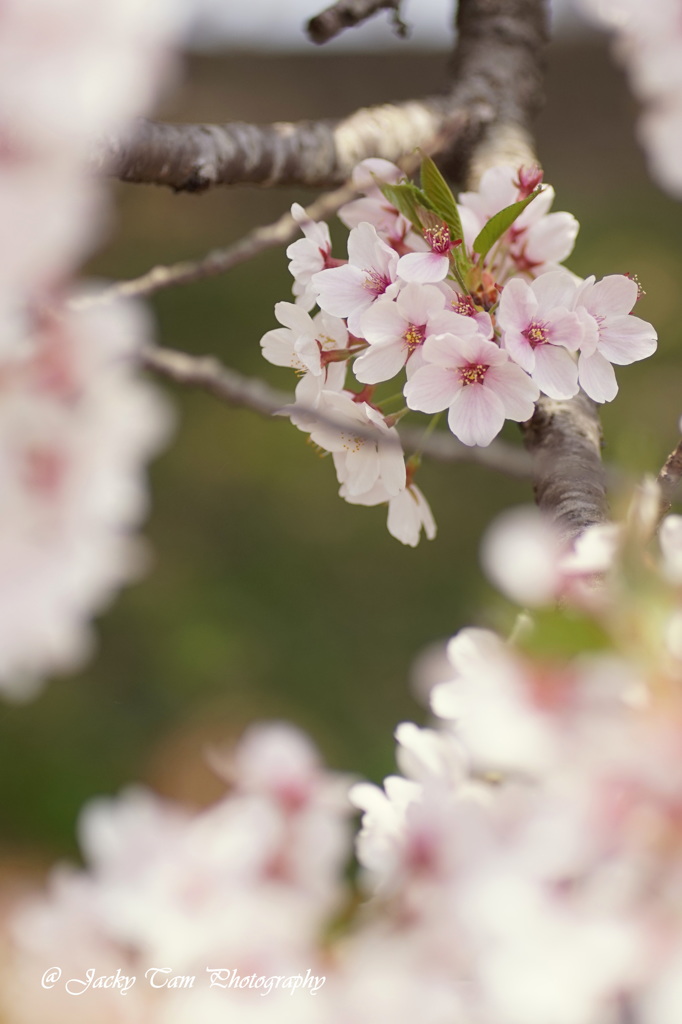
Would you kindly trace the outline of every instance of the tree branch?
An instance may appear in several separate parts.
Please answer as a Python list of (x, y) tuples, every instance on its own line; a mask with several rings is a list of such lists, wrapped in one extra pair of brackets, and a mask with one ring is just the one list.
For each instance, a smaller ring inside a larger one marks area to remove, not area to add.
[(399, 15), (401, 0), (336, 0), (338, 1), (308, 21), (306, 28), (311, 41), (319, 45), (324, 44), (339, 34), (346, 28), (358, 25), (382, 10), (389, 10), (393, 12), (392, 20), (396, 33), (404, 39), (408, 33), (408, 28)]
[[(141, 356), (142, 365), (151, 372), (185, 386), (195, 387), (208, 392), (220, 400), (229, 404), (244, 407), (266, 416), (276, 415), (286, 408), (294, 405), (294, 396), (271, 387), (260, 379), (246, 377), (225, 366), (213, 357), (196, 357), (182, 352), (157, 347), (148, 349)], [(501, 442), (494, 442), (486, 448), (474, 448), (463, 445), (449, 434), (441, 433), (425, 436), (424, 431), (416, 428), (401, 428), (400, 435), (402, 446), (442, 462), (473, 462), (514, 477), (530, 477), (532, 462), (521, 448)], [(349, 424), (323, 414), (318, 410), (297, 404), (296, 411), (316, 418), (318, 422), (343, 430)], [(370, 440), (388, 443), (384, 433), (352, 423), (353, 433)]]
[(667, 458), (657, 478), (660, 492), (660, 513), (661, 517), (669, 512), (682, 477), (682, 439)]
[[(214, 250), (198, 260), (181, 262), (169, 265), (159, 265), (139, 277), (116, 283), (92, 295), (74, 299), (71, 304), (73, 308), (80, 309), (126, 297), (146, 296), (168, 287), (192, 283), (222, 273), (270, 248), (287, 243), (300, 232), (300, 226), (287, 211), (278, 219), (270, 224), (257, 227), (231, 246)], [(305, 209), (311, 221), (324, 220), (357, 194), (357, 190), (348, 184), (341, 188), (321, 196)]]
[(128, 136), (103, 142), (98, 162), (124, 181), (156, 183), (178, 190), (201, 191), (215, 185), (245, 182), (271, 186), (280, 184), (328, 187), (348, 178), (355, 165), (366, 157), (377, 156), (395, 161), (444, 131), (456, 148), (453, 179), (461, 181), (475, 150), (482, 167), (490, 164), (485, 145), (492, 132), (498, 157), (500, 138), (507, 138), (505, 158), (519, 165), (530, 149), (528, 125), (542, 103), (543, 54), (547, 36), (544, 0), (460, 0), (457, 20), (458, 40), (453, 57), (452, 89), (443, 95), (358, 110), (340, 121), (308, 121), (260, 126), (239, 123), (218, 125), (169, 125), (139, 120)]
[(588, 526), (606, 521), (607, 511), (604, 467), (601, 460), (601, 428), (595, 404), (581, 392), (576, 397), (567, 401), (556, 401), (543, 396), (537, 404), (534, 416), (523, 427), (525, 445), (534, 457), (534, 492), (538, 506), (552, 517), (566, 539), (574, 539)]

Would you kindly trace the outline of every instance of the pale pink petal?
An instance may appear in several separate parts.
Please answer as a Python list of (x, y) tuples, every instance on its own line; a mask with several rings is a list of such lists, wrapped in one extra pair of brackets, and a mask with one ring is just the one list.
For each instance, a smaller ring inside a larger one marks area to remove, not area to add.
[(497, 316), (497, 321), (507, 341), (507, 335), (516, 332), (520, 334), (527, 329), (536, 314), (538, 306), (538, 301), (531, 287), (524, 281), (519, 278), (513, 278), (504, 287), (500, 300)]
[(470, 318), (462, 318), (462, 323), (458, 325), (459, 334), (450, 333), (428, 336), (421, 350), (426, 362), (445, 367), (461, 366), (465, 363), (474, 361), (479, 355), (479, 346), (483, 343), (497, 350), (497, 346), (486, 342), (478, 331), (476, 323)]
[(486, 376), (486, 382), (500, 399), (503, 405), (505, 417), (520, 422), (527, 420), (533, 415), (534, 405), (539, 397), (539, 390), (537, 384), (522, 370), (511, 361), (498, 366), (490, 366)]
[(535, 352), (535, 369), (533, 373), (533, 378), (543, 393), (551, 398), (559, 400), (572, 398), (578, 391), (578, 368), (575, 361), (565, 349), (548, 345), (538, 346)]
[(429, 319), (443, 311), (445, 304), (445, 297), (438, 287), (427, 284), (422, 286), (411, 282), (405, 286), (397, 296), (396, 303), (398, 309), (407, 322), (418, 325), (425, 325)]
[(372, 344), (381, 344), (401, 339), (408, 325), (397, 303), (390, 298), (382, 296), (373, 303), (371, 307), (364, 312), (361, 319), (362, 336)]
[(436, 525), (430, 508), (419, 488), (414, 484), (402, 491), (389, 502), (387, 526), (390, 534), (404, 544), (414, 547), (418, 545), (422, 527), (428, 539), (433, 539), (436, 534)]
[(603, 316), (626, 314), (634, 307), (638, 294), (638, 287), (634, 280), (623, 275), (610, 275), (594, 284), (584, 304), (591, 313)]
[(615, 373), (610, 362), (597, 351), (588, 356), (581, 354), (579, 358), (579, 381), (580, 385), (587, 395), (595, 401), (601, 403), (613, 400), (618, 390)]
[(461, 385), (456, 369), (448, 369), (435, 365), (424, 365), (411, 376), (404, 389), (404, 395), (409, 408), (419, 412), (434, 413), (442, 411), (450, 405)]
[(380, 467), (379, 454), (376, 446), (373, 442), (365, 441), (359, 438), (356, 446), (349, 448), (346, 454), (346, 459), (348, 470), (348, 477), (345, 482), (350, 494), (360, 494), (370, 489), (376, 482), (380, 473)]
[(348, 264), (343, 266), (323, 270), (312, 276), (312, 283), (318, 293), (318, 302), (321, 308), (335, 316), (345, 317), (350, 309), (354, 309), (359, 301), (359, 296), (366, 295), (368, 305), (371, 298), (368, 292), (363, 286), (365, 276), (359, 268)]
[(275, 315), (279, 323), (298, 334), (312, 333), (314, 330), (313, 322), (308, 313), (295, 304), (284, 301), (281, 301), (275, 304)]
[(305, 365), (294, 349), (292, 333), (288, 328), (279, 328), (267, 332), (260, 341), (263, 357), (274, 365), (288, 367), (297, 370), (305, 370)]
[[(402, 449), (399, 445), (381, 445), (379, 449), (379, 469), (381, 482), (391, 496), (396, 495), (406, 487), (406, 470), (404, 457)], [(397, 431), (394, 437), (397, 441)]]
[[(579, 224), (575, 217), (569, 213), (563, 212), (556, 212), (549, 214), (530, 228), (528, 232), (524, 251), (527, 258), (532, 262), (545, 263), (562, 263), (572, 253), (579, 228)], [(531, 210), (541, 200), (535, 200), (528, 209)]]
[[(552, 309), (548, 315), (549, 331), (549, 339), (554, 346), (562, 346), (571, 351), (575, 351), (580, 348), (583, 341), (584, 332), (581, 320), (577, 314), (559, 309)], [(538, 281), (544, 279), (539, 277)]]
[(535, 296), (544, 309), (552, 309), (556, 307), (562, 307), (568, 310), (572, 309), (576, 297), (577, 287), (576, 279), (568, 271), (560, 270), (546, 273), (534, 280), (531, 287)]
[(516, 330), (511, 330), (503, 333), (502, 337), (503, 347), (513, 361), (526, 372), (532, 374), (535, 368), (535, 364), (536, 360), (535, 351), (525, 336)]
[(395, 267), (398, 261), (397, 253), (378, 237), (376, 230), (372, 225), (364, 222), (350, 232), (348, 240), (348, 253), (350, 263), (364, 270), (374, 269), (393, 279), (395, 275)]
[(626, 365), (649, 356), (655, 351), (657, 344), (657, 335), (652, 325), (640, 318), (630, 315), (611, 317), (600, 331), (598, 350), (611, 362), (620, 365)]
[(487, 446), (501, 430), (505, 419), (503, 402), (491, 388), (475, 384), (461, 388), (456, 395), (448, 415), (448, 421), (451, 431), (467, 446)]
[(373, 344), (356, 359), (353, 366), (353, 371), (357, 380), (366, 384), (375, 384), (389, 380), (397, 374), (404, 367), (408, 353), (407, 347), (399, 341), (391, 341), (381, 344)]
[(441, 255), (431, 252), (423, 253), (409, 253), (401, 257), (398, 262), (397, 273), (404, 281), (418, 283), (435, 283), (444, 280), (448, 273), (449, 267), (449, 258), (445, 255)]

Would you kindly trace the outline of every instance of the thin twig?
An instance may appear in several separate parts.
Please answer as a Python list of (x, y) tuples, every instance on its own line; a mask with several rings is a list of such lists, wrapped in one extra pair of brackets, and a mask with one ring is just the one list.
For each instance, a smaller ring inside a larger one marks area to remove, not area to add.
[(661, 517), (669, 512), (674, 500), (676, 492), (682, 479), (682, 439), (667, 458), (657, 478), (660, 492), (660, 513)]
[(396, 33), (404, 39), (408, 33), (408, 27), (400, 16), (400, 8), (401, 0), (336, 0), (338, 1), (308, 21), (306, 28), (311, 41), (319, 45), (326, 43), (347, 28), (357, 26), (382, 10), (389, 10), (393, 12), (392, 20)]
[[(116, 283), (95, 294), (73, 300), (72, 308), (81, 309), (120, 298), (146, 296), (168, 287), (191, 283), (226, 272), (236, 265), (249, 260), (267, 249), (288, 243), (300, 230), (300, 226), (287, 211), (272, 223), (255, 228), (233, 245), (212, 251), (200, 259), (185, 261), (169, 265), (159, 265), (139, 277)], [(342, 187), (321, 196), (307, 207), (306, 212), (312, 221), (323, 220), (333, 214), (338, 208), (357, 194), (357, 189), (347, 184)]]
[[(180, 384), (204, 390), (226, 403), (247, 408), (266, 416), (277, 415), (295, 405), (294, 395), (273, 388), (260, 379), (247, 377), (224, 365), (214, 357), (197, 357), (178, 351), (158, 347), (145, 350), (141, 358), (142, 366), (156, 374)], [(416, 428), (402, 428), (400, 432), (401, 446), (407, 450), (419, 450), (426, 456), (442, 462), (472, 462), (514, 477), (530, 478), (533, 461), (521, 448), (498, 441), (485, 448), (467, 447), (448, 434), (438, 433), (425, 437), (424, 431)], [(349, 430), (348, 423), (322, 413), (317, 409), (295, 404), (297, 413), (315, 418), (319, 422), (337, 429)], [(354, 436), (385, 444), (392, 443), (386, 434), (370, 427), (364, 427), (354, 422), (351, 427)]]

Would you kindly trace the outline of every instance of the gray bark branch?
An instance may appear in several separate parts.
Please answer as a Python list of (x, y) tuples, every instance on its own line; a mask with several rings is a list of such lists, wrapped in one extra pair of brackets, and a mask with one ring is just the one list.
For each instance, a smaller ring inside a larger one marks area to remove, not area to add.
[(382, 10), (392, 11), (392, 20), (396, 33), (404, 39), (408, 33), (408, 28), (399, 15), (401, 0), (338, 0), (336, 2), (316, 16), (308, 21), (306, 28), (310, 39), (318, 45), (324, 44), (341, 33), (344, 29), (357, 26)]
[(486, 166), (487, 140), (506, 138), (505, 156), (518, 164), (530, 148), (528, 125), (541, 105), (546, 27), (544, 0), (460, 0), (457, 18), (458, 39), (453, 56), (452, 87), (443, 95), (361, 109), (338, 121), (309, 121), (261, 126), (240, 123), (217, 125), (172, 125), (140, 120), (125, 138), (103, 140), (97, 162), (124, 181), (153, 183), (179, 190), (202, 191), (212, 186), (242, 183), (328, 187), (347, 179), (357, 162), (373, 155), (394, 161), (443, 134), (453, 155), (451, 177), (464, 181), (474, 152)]
[[(271, 416), (294, 404), (294, 395), (273, 388), (260, 379), (247, 377), (224, 365), (214, 357), (196, 357), (183, 352), (156, 347), (146, 350), (141, 357), (142, 365), (151, 372), (185, 386), (198, 387), (226, 403), (250, 409), (262, 415)], [(400, 432), (402, 446), (407, 450), (419, 451), (426, 456), (442, 462), (472, 462), (513, 477), (529, 478), (532, 470), (531, 460), (521, 448), (499, 441), (485, 448), (474, 448), (463, 445), (450, 434), (439, 433), (426, 436), (422, 429), (401, 427)], [(335, 428), (347, 429), (348, 424), (298, 404), (297, 410)], [(367, 439), (387, 444), (386, 436), (378, 431), (352, 423), (352, 432)]]
[(682, 439), (667, 458), (657, 478), (660, 494), (660, 515), (663, 516), (669, 512), (682, 478)]
[(534, 491), (538, 507), (552, 517), (566, 540), (573, 540), (590, 525), (603, 522), (608, 518), (604, 467), (601, 458), (601, 427), (595, 403), (581, 392), (575, 398), (565, 401), (557, 401), (544, 397), (538, 401), (533, 418), (523, 425), (524, 441), (534, 460)]

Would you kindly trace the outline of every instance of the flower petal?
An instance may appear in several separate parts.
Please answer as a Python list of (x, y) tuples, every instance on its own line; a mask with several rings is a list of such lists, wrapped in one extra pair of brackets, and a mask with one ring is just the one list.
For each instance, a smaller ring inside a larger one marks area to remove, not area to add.
[(596, 351), (591, 355), (580, 354), (578, 366), (580, 385), (587, 395), (595, 401), (601, 403), (613, 400), (618, 391), (618, 387), (612, 365), (600, 352)]
[(448, 421), (451, 431), (467, 446), (487, 446), (501, 430), (505, 418), (503, 402), (491, 388), (479, 383), (460, 388), (450, 408)]
[(390, 341), (383, 344), (373, 344), (356, 359), (353, 367), (353, 371), (358, 381), (367, 384), (375, 384), (389, 380), (397, 374), (404, 367), (408, 353), (407, 346), (399, 341)]
[(405, 282), (423, 283), (438, 283), (446, 278), (449, 268), (449, 257), (430, 252), (424, 253), (409, 253), (402, 256), (398, 262), (397, 273)]
[(568, 399), (576, 395), (578, 391), (578, 366), (567, 350), (550, 345), (544, 345), (537, 348), (535, 352), (535, 369), (532, 377), (543, 393), (551, 398), (559, 400)]
[(442, 411), (450, 405), (461, 386), (456, 371), (439, 366), (427, 364), (418, 369), (406, 384), (404, 390), (404, 395), (409, 408), (419, 412), (434, 413)]

